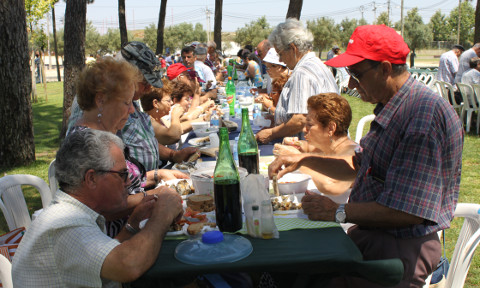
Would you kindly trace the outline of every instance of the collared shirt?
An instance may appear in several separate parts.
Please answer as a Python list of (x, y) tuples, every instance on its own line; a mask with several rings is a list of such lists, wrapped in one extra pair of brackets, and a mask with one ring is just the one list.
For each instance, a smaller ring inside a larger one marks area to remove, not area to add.
[(453, 50), (450, 50), (450, 51), (443, 53), (440, 58), (438, 70), (436, 77), (437, 80), (447, 82), (453, 85), (455, 84), (455, 75), (459, 69), (459, 61), (456, 55)]
[(158, 168), (160, 163), (159, 146), (157, 139), (155, 137), (154, 131), (148, 114), (141, 112), (137, 103), (133, 102), (135, 108), (135, 112), (129, 115), (129, 117), (122, 131), (122, 135), (121, 137), (130, 150), (131, 156), (140, 162), (145, 168), (147, 172)]
[(480, 84), (480, 71), (476, 70), (478, 69), (472, 69), (471, 67), (471, 69), (467, 71), (463, 74), (461, 83), (473, 85), (471, 84)]
[(120, 287), (119, 283), (106, 280), (102, 280), (100, 276), (102, 266), (107, 255), (121, 243), (105, 235), (105, 218), (89, 208), (81, 202), (58, 189), (54, 198), (50, 204), (28, 228), (13, 258), (13, 264), (12, 275), (14, 287), (113, 287)]
[(211, 81), (212, 81), (212, 85), (210, 88), (210, 89), (214, 89), (216, 87), (216, 83), (217, 83), (216, 79), (211, 68), (206, 65), (202, 62), (197, 60), (197, 61), (194, 62), (195, 70), (196, 71), (198, 72), (200, 78), (206, 82)]
[(471, 68), (470, 67), (469, 63), (470, 59), (477, 56), (476, 52), (471, 47), (470, 49), (462, 53), (461, 57), (460, 55), (459, 66), (458, 71), (455, 77), (455, 83), (461, 83), (461, 78), (462, 80), (463, 73), (464, 73)]
[(327, 93), (329, 92), (338, 93), (338, 87), (332, 74), (330, 71), (313, 52), (309, 52), (300, 59), (293, 71), (290, 77), (283, 88), (276, 107), (275, 114), (275, 125), (279, 125), (286, 122), (295, 114), (308, 114), (307, 101), (309, 97), (322, 93)]
[(463, 129), (457, 113), (447, 101), (410, 76), (400, 89), (385, 106), (378, 104), (373, 112), (377, 115), (367, 135), (361, 140), (360, 145), (363, 150), (359, 155), (360, 167), (348, 202), (368, 202), (375, 201), (381, 205), (425, 219), (424, 223), (407, 227), (385, 229), (398, 238), (420, 237), (449, 227), (457, 203), (461, 172), (463, 141)]

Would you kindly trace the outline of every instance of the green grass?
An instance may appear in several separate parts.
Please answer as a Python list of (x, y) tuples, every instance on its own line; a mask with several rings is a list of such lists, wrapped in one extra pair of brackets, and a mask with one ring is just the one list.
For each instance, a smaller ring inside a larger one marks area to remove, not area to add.
[[(44, 101), (43, 90), (39, 92), (39, 102), (33, 104), (33, 112), (36, 152), (36, 161), (30, 165), (6, 170), (0, 170), (0, 175), (9, 174), (29, 174), (38, 176), (42, 178), (48, 183), (48, 167), (50, 163), (54, 158), (59, 145), (59, 140), (58, 136), (61, 125), (62, 117), (63, 95), (63, 83), (47, 83), (48, 102)], [(465, 140), (463, 154), (463, 166), (459, 202), (480, 203), (480, 151), (480, 138), (472, 132), (465, 136)], [(358, 121), (364, 116), (373, 113), (374, 105), (366, 103), (357, 98), (345, 95), (352, 108), (353, 116), (350, 131), (351, 138), (354, 138)], [(463, 221), (455, 219), (452, 223), (452, 228), (446, 231), (446, 238), (447, 256), (450, 260)], [(480, 287), (480, 258), (475, 255), (470, 268), (465, 287)], [(25, 195), (30, 213), (42, 207), (39, 195), (34, 189), (25, 189)], [(5, 233), (8, 229), (3, 218), (0, 217), (0, 234)], [(368, 130), (368, 124), (364, 130), (364, 135)]]

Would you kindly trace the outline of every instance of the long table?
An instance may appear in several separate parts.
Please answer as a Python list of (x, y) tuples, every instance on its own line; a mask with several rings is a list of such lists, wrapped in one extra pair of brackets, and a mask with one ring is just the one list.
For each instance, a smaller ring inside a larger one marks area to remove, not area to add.
[(237, 262), (209, 265), (193, 265), (185, 264), (175, 259), (174, 255), (175, 247), (183, 240), (164, 240), (160, 253), (154, 265), (141, 277), (136, 281), (131, 283), (131, 287), (157, 287), (193, 276), (211, 273), (236, 272), (265, 272), (294, 273), (298, 275), (294, 287), (310, 287), (313, 281), (343, 275), (358, 276), (379, 284), (389, 286), (399, 283), (403, 275), (403, 265), (400, 259), (394, 259), (371, 261), (364, 261), (360, 252), (356, 246), (340, 227), (332, 227), (328, 228), (281, 231), (279, 239), (264, 240), (242, 235), (251, 241), (253, 248), (253, 253), (246, 258)]

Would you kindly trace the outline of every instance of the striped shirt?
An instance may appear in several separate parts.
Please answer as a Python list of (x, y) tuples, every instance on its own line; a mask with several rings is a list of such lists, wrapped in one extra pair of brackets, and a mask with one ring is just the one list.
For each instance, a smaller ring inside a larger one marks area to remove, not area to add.
[(423, 223), (401, 228), (387, 228), (388, 232), (399, 238), (421, 237), (449, 227), (458, 199), (461, 170), (463, 142), (463, 129), (457, 113), (447, 101), (410, 76), (401, 88), (385, 106), (378, 104), (374, 111), (376, 116), (367, 135), (361, 140), (360, 145), (363, 150), (360, 154), (360, 167), (348, 202), (368, 202), (375, 201), (381, 205), (425, 219)]
[(101, 279), (100, 275), (102, 266), (108, 254), (120, 243), (116, 240), (112, 239), (105, 234), (105, 218), (68, 194), (58, 190), (54, 198), (50, 204), (29, 227), (22, 240), (13, 259), (12, 275), (14, 287), (47, 287), (51, 288), (58, 287), (120, 287), (119, 283)]
[(331, 72), (330, 71), (313, 52), (309, 52), (300, 59), (293, 71), (290, 77), (284, 86), (275, 110), (275, 125), (279, 125), (288, 122), (293, 115), (294, 114), (308, 114), (307, 101), (309, 97), (322, 93), (327, 93), (329, 92), (338, 93), (338, 88)]
[(140, 162), (145, 167), (146, 171), (150, 171), (159, 167), (160, 161), (158, 140), (156, 140), (152, 125), (148, 114), (140, 112), (137, 102), (132, 102), (135, 108), (135, 112), (129, 115), (129, 117), (122, 131), (122, 135), (121, 137), (130, 150), (131, 156)]
[(455, 76), (457, 72), (459, 69), (459, 61), (456, 55), (453, 50), (450, 50), (450, 51), (443, 53), (440, 58), (438, 70), (436, 77), (437, 80), (447, 82), (453, 85), (455, 84)]

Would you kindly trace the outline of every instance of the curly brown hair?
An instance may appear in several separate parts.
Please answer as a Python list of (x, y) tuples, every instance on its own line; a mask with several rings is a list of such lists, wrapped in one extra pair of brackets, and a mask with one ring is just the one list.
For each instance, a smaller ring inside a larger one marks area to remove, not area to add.
[(172, 92), (172, 86), (171, 81), (170, 81), (165, 78), (162, 79), (163, 84), (163, 88), (158, 88), (152, 87), (152, 88), (149, 92), (142, 96), (140, 100), (141, 102), (142, 107), (144, 111), (149, 111), (153, 109), (154, 109), (153, 102), (153, 100), (161, 101), (163, 97), (167, 95), (168, 95), (169, 97)]
[(115, 60), (111, 57), (104, 57), (101, 61), (97, 61), (88, 66), (85, 67), (78, 76), (76, 85), (77, 89), (77, 101), (81, 110), (88, 111), (95, 108), (96, 106), (95, 98), (97, 94), (103, 94), (105, 97), (105, 101), (115, 100), (121, 92), (129, 88), (133, 83), (136, 87), (137, 83), (142, 81), (143, 77), (139, 69), (135, 66), (126, 61), (119, 61)]
[(190, 85), (180, 81), (174, 81), (173, 84), (171, 95), (175, 102), (176, 99), (176, 102), (180, 102), (185, 93), (189, 93), (193, 96), (194, 92)]
[(343, 136), (347, 134), (352, 118), (352, 113), (351, 108), (348, 102), (345, 98), (340, 95), (336, 93), (322, 93), (317, 95), (311, 96), (308, 100), (308, 108), (311, 112), (313, 110), (316, 114), (316, 120), (324, 127), (328, 126), (329, 122), (333, 122), (337, 125), (334, 135), (337, 136)]

